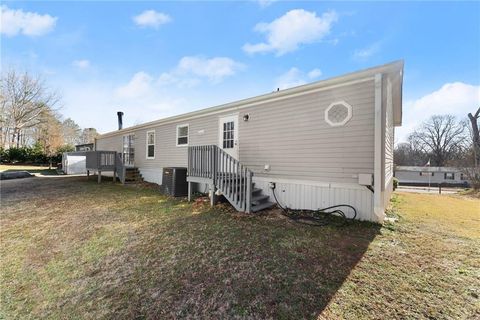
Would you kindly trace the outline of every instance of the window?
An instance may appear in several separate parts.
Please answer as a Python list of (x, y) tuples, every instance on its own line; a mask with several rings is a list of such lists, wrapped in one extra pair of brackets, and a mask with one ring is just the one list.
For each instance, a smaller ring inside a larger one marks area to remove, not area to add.
[(329, 105), (325, 111), (325, 121), (331, 126), (342, 126), (346, 124), (352, 117), (352, 106), (344, 101), (338, 101)]
[(177, 128), (177, 138), (176, 145), (179, 146), (187, 146), (188, 144), (188, 140), (189, 128), (188, 124), (184, 125), (178, 125)]
[(452, 180), (456, 179), (454, 177), (454, 173), (445, 173), (444, 175), (444, 179), (447, 180)]
[(223, 125), (223, 149), (235, 148), (234, 147), (234, 121), (229, 121), (231, 122), (224, 122)]
[(123, 156), (123, 160), (124, 164), (130, 166), (134, 164), (134, 142), (135, 138), (134, 134), (129, 134), (131, 135), (127, 135), (123, 136), (123, 153), (122, 151)]
[(146, 158), (149, 159), (154, 159), (155, 157), (155, 131), (147, 131), (146, 136)]
[(468, 180), (467, 176), (463, 173), (461, 173), (460, 176), (460, 180)]
[(434, 176), (434, 172), (420, 172), (419, 175), (422, 176), (429, 176), (433, 177)]

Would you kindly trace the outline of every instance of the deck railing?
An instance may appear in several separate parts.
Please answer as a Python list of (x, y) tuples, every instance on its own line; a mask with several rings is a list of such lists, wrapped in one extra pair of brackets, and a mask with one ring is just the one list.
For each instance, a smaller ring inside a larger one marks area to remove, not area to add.
[(119, 179), (122, 183), (125, 183), (125, 167), (119, 153), (112, 151), (85, 151), (86, 159), (86, 167), (87, 171), (98, 171), (99, 180), (100, 182), (101, 172), (104, 171), (113, 171), (114, 175), (114, 181), (117, 175)]
[(227, 153), (222, 149), (215, 145), (207, 145), (203, 146), (190, 146), (188, 149), (188, 176), (207, 179), (212, 181), (214, 186), (220, 190), (223, 194), (237, 210), (250, 212), (251, 208), (252, 180), (253, 172), (236, 159)]

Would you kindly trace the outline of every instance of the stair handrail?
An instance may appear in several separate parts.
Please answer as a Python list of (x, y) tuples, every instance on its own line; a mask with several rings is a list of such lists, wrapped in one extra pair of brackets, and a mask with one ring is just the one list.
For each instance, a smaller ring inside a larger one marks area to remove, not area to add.
[(124, 165), (122, 157), (121, 158), (120, 153), (116, 153), (115, 160), (115, 172), (119, 179), (122, 184), (125, 184), (126, 174), (126, 166)]
[(253, 176), (253, 172), (247, 167), (224, 150), (216, 145), (205, 145), (201, 146), (188, 146), (188, 175), (213, 180), (214, 184), (237, 210), (251, 212), (252, 184)]

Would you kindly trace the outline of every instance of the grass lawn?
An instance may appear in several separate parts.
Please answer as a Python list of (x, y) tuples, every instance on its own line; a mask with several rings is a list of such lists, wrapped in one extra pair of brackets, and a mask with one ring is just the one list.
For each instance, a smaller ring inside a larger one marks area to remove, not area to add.
[(27, 171), (32, 174), (39, 175), (56, 175), (58, 174), (55, 168), (50, 170), (48, 166), (22, 165), (24, 164), (14, 165), (9, 164), (9, 165), (0, 164), (0, 172), (26, 171)]
[(53, 319), (197, 318), (282, 319), (471, 319), (480, 317), (480, 200), (467, 197), (400, 193), (395, 196), (390, 214), (399, 221), (381, 226), (367, 223), (354, 223), (344, 228), (326, 227), (316, 228), (292, 223), (273, 211), (259, 216), (240, 215), (224, 206), (211, 209), (206, 206), (168, 198), (149, 188), (115, 185), (110, 182), (98, 184), (83, 177), (52, 177), (2, 181), (1, 190), (0, 288), (1, 294), (0, 319), (48, 318)]

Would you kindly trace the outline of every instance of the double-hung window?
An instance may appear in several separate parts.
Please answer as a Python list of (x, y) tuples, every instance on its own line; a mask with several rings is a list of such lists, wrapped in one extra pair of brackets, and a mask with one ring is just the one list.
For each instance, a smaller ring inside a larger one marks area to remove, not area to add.
[(146, 152), (147, 150), (146, 158), (149, 159), (154, 159), (155, 157), (155, 131), (147, 131), (146, 136)]
[(179, 146), (186, 146), (188, 145), (189, 133), (189, 128), (188, 124), (183, 124), (185, 125), (179, 125), (177, 126), (176, 141), (176, 145)]

